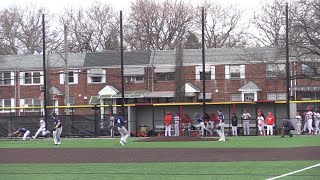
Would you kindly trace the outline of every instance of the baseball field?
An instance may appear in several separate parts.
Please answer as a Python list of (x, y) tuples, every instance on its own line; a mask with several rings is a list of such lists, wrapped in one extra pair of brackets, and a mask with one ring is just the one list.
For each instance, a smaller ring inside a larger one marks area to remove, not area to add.
[(281, 138), (277, 136), (252, 136), (250, 137), (230, 137), (224, 142), (219, 142), (214, 139), (195, 139), (168, 138), (164, 137), (147, 139), (133, 138), (128, 138), (128, 144), (121, 146), (118, 139), (102, 138), (62, 138), (62, 145), (54, 145), (52, 138), (23, 141), (19, 139), (0, 139), (0, 179), (21, 179), (25, 180), (44, 179), (128, 179), (132, 180), (149, 179), (199, 179), (238, 179), (287, 179), (292, 180), (296, 179), (313, 180), (320, 179), (320, 136), (295, 136), (291, 138)]

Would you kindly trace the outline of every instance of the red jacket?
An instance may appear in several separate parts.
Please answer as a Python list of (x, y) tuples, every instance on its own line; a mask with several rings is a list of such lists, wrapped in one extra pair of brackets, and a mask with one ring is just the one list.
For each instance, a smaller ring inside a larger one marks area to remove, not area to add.
[(171, 125), (172, 123), (172, 115), (167, 115), (169, 114), (165, 115), (164, 120), (164, 124), (167, 125)]
[(266, 119), (266, 124), (269, 125), (273, 125), (275, 121), (274, 116), (267, 116)]

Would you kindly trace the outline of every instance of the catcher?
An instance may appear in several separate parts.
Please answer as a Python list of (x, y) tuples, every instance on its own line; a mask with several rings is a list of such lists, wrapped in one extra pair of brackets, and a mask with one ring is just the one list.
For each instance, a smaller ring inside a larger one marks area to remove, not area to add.
[(7, 134), (12, 137), (21, 137), (19, 136), (23, 135), (23, 140), (29, 139), (31, 137), (28, 137), (30, 133), (30, 131), (25, 128), (19, 128), (18, 130), (12, 133)]

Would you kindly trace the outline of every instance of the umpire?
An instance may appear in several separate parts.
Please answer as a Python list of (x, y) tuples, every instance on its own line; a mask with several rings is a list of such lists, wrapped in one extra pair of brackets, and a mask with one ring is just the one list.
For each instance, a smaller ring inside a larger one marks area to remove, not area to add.
[(56, 114), (56, 113), (53, 112), (52, 115), (54, 125), (53, 128), (53, 137), (55, 145), (57, 145), (61, 144), (61, 138), (60, 138), (62, 131), (62, 125), (59, 118)]

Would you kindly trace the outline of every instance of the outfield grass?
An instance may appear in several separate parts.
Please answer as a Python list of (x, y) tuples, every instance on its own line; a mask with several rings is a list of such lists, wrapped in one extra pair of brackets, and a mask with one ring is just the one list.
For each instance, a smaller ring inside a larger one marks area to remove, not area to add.
[[(193, 162), (183, 163), (179, 162), (165, 163), (98, 163), (76, 164), (0, 164), (0, 169), (1, 179), (8, 179), (16, 180), (21, 179), (25, 180), (44, 179), (59, 179), (64, 180), (75, 179), (79, 180), (84, 179), (113, 179), (120, 180), (124, 179), (137, 180), (142, 180), (146, 179), (151, 180), (155, 179), (159, 180), (163, 179), (186, 180), (193, 180), (191, 179), (203, 180), (222, 179), (226, 180), (230, 179), (245, 180), (251, 179), (260, 180), (277, 176), (284, 174), (307, 167), (320, 163), (320, 161), (261, 161), (259, 162)], [(320, 178), (320, 166), (306, 171), (283, 178), (292, 180), (296, 179), (313, 180)]]
[[(242, 137), (230, 137), (226, 142), (208, 141), (199, 141), (177, 142), (132, 142), (139, 138), (128, 138), (129, 143), (124, 148), (235, 148), (233, 147), (242, 148), (281, 148), (292, 147), (315, 146), (320, 146), (320, 136), (295, 136), (292, 138), (281, 138), (278, 136), (269, 137), (271, 136), (260, 136)], [(25, 141), (13, 139), (0, 139), (0, 148), (53, 148), (51, 147), (60, 148), (118, 148), (122, 146), (119, 143), (119, 139), (95, 139), (73, 138), (62, 138), (62, 144), (58, 146), (53, 145), (53, 141), (51, 138), (46, 139), (29, 140)]]
[[(265, 179), (281, 175), (320, 163), (320, 161), (259, 161), (255, 162), (179, 162), (157, 163), (87, 163), (43, 164), (16, 164), (12, 163), (4, 164), (0, 164), (0, 179), (18, 180), (57, 179), (65, 180), (74, 179), (80, 180), (97, 179), (111, 179), (120, 180), (124, 179), (137, 180), (159, 180), (163, 179), (168, 180), (172, 179), (177, 180), (197, 180), (208, 179), (238, 180)], [(253, 137), (231, 137), (226, 142), (208, 141), (168, 142), (132, 142), (139, 138), (129, 138), (129, 143), (124, 148), (243, 148), (281, 148), (311, 146), (320, 146), (320, 136), (296, 136), (292, 138), (268, 137)], [(42, 139), (25, 141), (19, 140), (12, 140), (0, 139), (0, 148), (97, 148), (122, 148), (119, 144), (119, 139), (103, 139), (63, 138), (61, 145), (57, 146), (53, 145), (53, 141), (50, 137), (49, 139)], [(320, 167), (311, 169), (280, 179), (297, 180), (316, 180), (320, 179)]]

